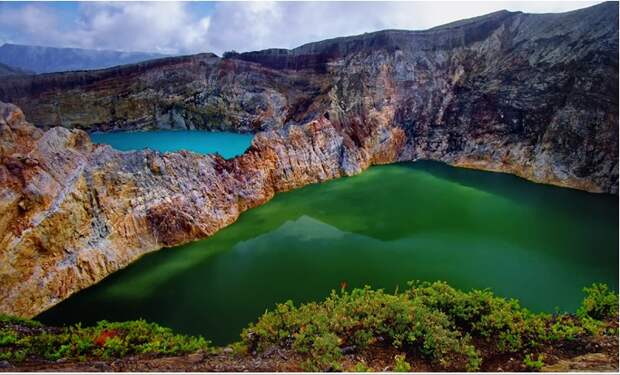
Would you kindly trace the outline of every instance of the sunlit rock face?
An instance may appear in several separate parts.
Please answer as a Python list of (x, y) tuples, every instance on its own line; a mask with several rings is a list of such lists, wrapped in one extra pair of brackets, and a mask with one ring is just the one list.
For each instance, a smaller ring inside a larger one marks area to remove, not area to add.
[[(77, 291), (95, 283), (147, 252), (208, 236), (234, 221), (242, 211), (268, 201), (275, 193), (361, 171), (369, 166), (368, 152), (358, 148), (347, 149), (343, 138), (330, 122), (322, 118), (303, 125), (258, 133), (248, 151), (237, 159), (226, 160), (216, 155), (201, 155), (189, 152), (163, 153), (152, 151), (120, 152), (108, 146), (92, 144), (87, 134), (81, 130), (56, 127), (44, 132), (26, 122), (21, 111), (13, 105), (0, 103), (0, 130), (2, 134), (0, 176), (0, 312), (25, 316), (33, 316)], [(389, 150), (401, 147), (403, 136), (393, 129), (391, 134), (374, 147), (376, 161), (391, 161), (394, 157)]]
[[(94, 72), (71, 72), (1, 80), (0, 99), (18, 104), (35, 127), (25, 122), (23, 113), (14, 105), (0, 104), (0, 286), (0, 312), (31, 317), (83, 288), (93, 284), (147, 252), (210, 235), (234, 221), (242, 211), (268, 201), (277, 192), (360, 172), (372, 165), (425, 158), (443, 161), (453, 165), (514, 173), (531, 180), (599, 192), (618, 193), (618, 4), (606, 3), (583, 10), (561, 14), (534, 15), (501, 12), (420, 32), (387, 31), (308, 44), (293, 50), (271, 50), (247, 53), (226, 60), (210, 54), (165, 59)], [(118, 152), (107, 146), (93, 145), (84, 130), (155, 129), (163, 128), (220, 129), (257, 132), (247, 153), (231, 160), (185, 152), (163, 154), (155, 151)]]

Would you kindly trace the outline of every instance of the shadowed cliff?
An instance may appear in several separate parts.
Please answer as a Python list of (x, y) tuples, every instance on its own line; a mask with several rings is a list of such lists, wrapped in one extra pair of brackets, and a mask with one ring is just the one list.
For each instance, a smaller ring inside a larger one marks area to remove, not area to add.
[(0, 82), (0, 100), (18, 104), (34, 124), (45, 129), (55, 126), (103, 131), (145, 129), (223, 129), (242, 132), (253, 132), (303, 124), (324, 117), (345, 133), (348, 142), (358, 147), (380, 126), (399, 128), (406, 134), (402, 147), (396, 150), (398, 160), (435, 159), (458, 165), (511, 172), (532, 180), (593, 191), (618, 192), (618, 3), (605, 3), (592, 7), (561, 14), (531, 14), (503, 11), (422, 31), (389, 30), (307, 44), (291, 50), (276, 49), (244, 53), (224, 59), (208, 54), (163, 59), (98, 71), (49, 74), (27, 77), (9, 77)]

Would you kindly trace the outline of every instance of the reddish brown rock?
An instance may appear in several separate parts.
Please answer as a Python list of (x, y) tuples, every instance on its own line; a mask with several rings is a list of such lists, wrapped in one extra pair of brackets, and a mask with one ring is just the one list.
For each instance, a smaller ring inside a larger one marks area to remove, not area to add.
[(370, 134), (365, 139), (366, 146), (349, 148), (344, 137), (325, 117), (302, 125), (258, 133), (245, 155), (227, 161), (216, 155), (200, 155), (189, 152), (163, 153), (152, 151), (120, 152), (104, 145), (93, 145), (84, 131), (53, 128), (43, 133), (24, 121), (23, 115), (17, 107), (1, 103), (3, 141), (0, 168), (0, 279), (0, 312), (24, 316), (33, 316), (77, 291), (95, 283), (147, 252), (208, 236), (236, 220), (241, 212), (268, 201), (275, 193), (361, 171), (373, 163), (392, 162), (405, 141), (402, 132), (397, 129)]

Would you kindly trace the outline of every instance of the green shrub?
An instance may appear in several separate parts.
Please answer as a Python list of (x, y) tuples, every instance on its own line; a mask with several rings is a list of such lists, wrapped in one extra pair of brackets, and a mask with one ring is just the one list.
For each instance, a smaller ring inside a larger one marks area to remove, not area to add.
[[(427, 283), (413, 282), (406, 290), (392, 294), (366, 288), (331, 293), (324, 301), (303, 304), (297, 307), (290, 300), (263, 314), (256, 323), (243, 330), (241, 342), (235, 343), (232, 350), (238, 355), (264, 351), (274, 346), (290, 349), (302, 355), (304, 369), (313, 371), (342, 370), (343, 348), (359, 352), (376, 347), (390, 346), (401, 352), (423, 357), (437, 369), (477, 371), (482, 364), (483, 358), (475, 345), (483, 344), (484, 354), (539, 352), (542, 347), (574, 341), (584, 336), (602, 334), (617, 335), (618, 297), (604, 285), (596, 284), (584, 289), (586, 296), (576, 315), (566, 314), (533, 314), (515, 301), (494, 296), (489, 290), (459, 291), (442, 282)], [(89, 358), (109, 359), (141, 354), (173, 355), (211, 349), (205, 338), (180, 335), (167, 328), (141, 320), (118, 323), (102, 321), (93, 327), (72, 326), (52, 329), (30, 320), (0, 315), (0, 360), (19, 362), (30, 358), (53, 360), (64, 358), (84, 361)], [(542, 367), (542, 356), (535, 360), (529, 355), (524, 358), (524, 365), (532, 370)], [(405, 355), (395, 358), (394, 368), (405, 369)]]
[(533, 359), (532, 354), (527, 354), (524, 358), (523, 363), (526, 368), (530, 371), (540, 371), (544, 364), (543, 360), (544, 358), (542, 354), (539, 354), (536, 360)]
[[(174, 334), (171, 330), (152, 323), (148, 323), (142, 320), (119, 323), (100, 322), (94, 327), (82, 327), (78, 325), (51, 330), (45, 329), (37, 322), (14, 318), (4, 318), (0, 323), (0, 359), (19, 362), (31, 357), (40, 359), (55, 360), (66, 358), (81, 360), (88, 358), (118, 358), (128, 355), (148, 353), (169, 355), (194, 352), (198, 350), (208, 350), (208, 343), (201, 337), (193, 337)], [(33, 330), (17, 331), (13, 329), (14, 325), (19, 325), (38, 329)]]
[(453, 325), (444, 314), (429, 309), (422, 304), (414, 301), (406, 294), (393, 295), (385, 294), (382, 290), (374, 291), (368, 288), (356, 289), (349, 293), (345, 291), (338, 293), (334, 292), (322, 303), (308, 303), (297, 308), (290, 302), (277, 305), (275, 311), (265, 313), (257, 323), (244, 330), (242, 336), (247, 346), (253, 350), (263, 350), (273, 344), (291, 348), (300, 353), (309, 355), (309, 368), (325, 369), (325, 365), (335, 363), (340, 357), (340, 346), (353, 346), (358, 349), (363, 349), (375, 343), (379, 337), (387, 338), (393, 346), (399, 348), (405, 346), (416, 348), (442, 367), (448, 367), (453, 363), (478, 362), (478, 355), (474, 347), (469, 343), (469, 339), (453, 329)]
[(41, 323), (37, 321), (2, 314), (0, 314), (0, 327), (2, 326), (19, 324), (19, 325), (32, 328), (42, 327)]
[[(340, 360), (341, 358), (341, 353), (339, 349), (340, 340), (335, 334), (328, 333), (315, 337), (308, 352), (311, 358), (303, 363), (303, 369), (310, 371), (341, 370)], [(299, 349), (302, 352), (306, 350), (303, 347)]]
[(371, 370), (364, 362), (360, 361), (361, 362), (357, 362), (355, 366), (353, 367), (352, 371), (355, 372), (361, 373), (362, 372), (370, 372)]
[(548, 331), (547, 338), (552, 341), (572, 341), (585, 333), (585, 329), (581, 326), (579, 321), (574, 321), (576, 320), (569, 316), (560, 316), (553, 322), (552, 322)]
[(396, 355), (394, 358), (394, 362), (393, 371), (396, 372), (410, 372), (411, 370), (411, 366), (406, 360), (406, 359), (405, 355)]
[(545, 321), (544, 317), (531, 314), (528, 310), (520, 307), (517, 301), (494, 296), (489, 290), (476, 290), (469, 292), (458, 291), (443, 282), (428, 283), (424, 282), (412, 282), (409, 292), (412, 298), (419, 301), (426, 306), (440, 311), (447, 315), (448, 319), (463, 331), (468, 332), (472, 335), (481, 336), (497, 343), (498, 349), (502, 352), (514, 352), (522, 349), (525, 343), (534, 344), (538, 342), (539, 335), (545, 331)]
[(266, 312), (257, 322), (245, 329), (242, 335), (242, 344), (252, 351), (262, 351), (274, 345), (292, 349), (307, 357), (306, 368), (315, 370), (336, 369), (341, 357), (341, 347), (353, 347), (357, 352), (379, 343), (410, 352), (419, 353), (440, 369), (474, 371), (480, 368), (483, 359), (473, 342), (487, 342), (485, 354), (502, 353), (518, 353), (534, 350), (559, 342), (573, 341), (581, 336), (607, 330), (612, 331), (614, 326), (598, 319), (611, 316), (618, 298), (601, 285), (588, 288), (588, 295), (580, 312), (581, 319), (566, 313), (555, 316), (544, 313), (535, 314), (520, 306), (516, 300), (509, 300), (495, 296), (489, 290), (459, 291), (442, 282), (426, 283), (412, 282), (407, 290), (390, 294), (368, 288), (333, 293), (321, 303), (312, 302), (297, 307), (291, 302), (277, 305), (273, 311)]
[(589, 317), (598, 320), (609, 319), (617, 317), (619, 305), (618, 294), (609, 290), (607, 285), (603, 284), (593, 284), (592, 286), (584, 288), (583, 291), (587, 294), (576, 314), (581, 318)]
[(17, 342), (17, 338), (16, 333), (9, 329), (5, 330), (0, 331), (0, 347), (14, 344)]

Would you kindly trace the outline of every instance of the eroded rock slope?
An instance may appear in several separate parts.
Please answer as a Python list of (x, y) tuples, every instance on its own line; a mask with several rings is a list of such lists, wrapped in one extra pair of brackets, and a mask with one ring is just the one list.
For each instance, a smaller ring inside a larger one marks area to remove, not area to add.
[(618, 192), (618, 3), (604, 3), (593, 7), (561, 14), (528, 14), (504, 11), (423, 31), (391, 30), (312, 43), (292, 50), (269, 50), (246, 53), (226, 59), (209, 54), (165, 59), (94, 72), (73, 72), (3, 79), (0, 85), (0, 100), (19, 105), (35, 125), (44, 128), (59, 126), (89, 130), (173, 128), (218, 128), (252, 132), (303, 124), (324, 117), (344, 133), (354, 148), (362, 145), (366, 136), (381, 127), (399, 129), (406, 134), (405, 145), (397, 151), (397, 160), (428, 158), (465, 166), (511, 172), (536, 181), (600, 192)]
[[(17, 106), (0, 104), (0, 312), (30, 317), (123, 267), (146, 252), (207, 236), (236, 220), (240, 212), (268, 201), (276, 192), (363, 171), (370, 165), (425, 158), (468, 167), (509, 172), (532, 180), (598, 192), (618, 192), (618, 3), (606, 3), (570, 13), (537, 15), (501, 12), (420, 32), (386, 31), (314, 43), (291, 50), (270, 50), (241, 54), (225, 60), (210, 54), (165, 59), (93, 72), (73, 72), (3, 79), (0, 83), (0, 99), (18, 104), (37, 127), (28, 124)], [(166, 154), (153, 151), (119, 152), (107, 146), (92, 144), (85, 130), (212, 128), (258, 132), (246, 154), (231, 160), (185, 152)]]
[(45, 132), (25, 122), (22, 112), (15, 106), (2, 103), (0, 107), (1, 157), (0, 172), (0, 280), (0, 312), (26, 316), (33, 316), (81, 289), (93, 284), (147, 252), (207, 236), (236, 220), (240, 212), (268, 201), (275, 193), (357, 172), (368, 167), (371, 161), (377, 163), (393, 161), (404, 140), (403, 132), (396, 128), (385, 129), (376, 144), (368, 141), (369, 148), (348, 147), (339, 131), (324, 117), (303, 125), (259, 133), (245, 155), (226, 161), (216, 155), (200, 155), (188, 152), (162, 153), (153, 151), (119, 152), (108, 146), (92, 144), (84, 131), (56, 127)]

